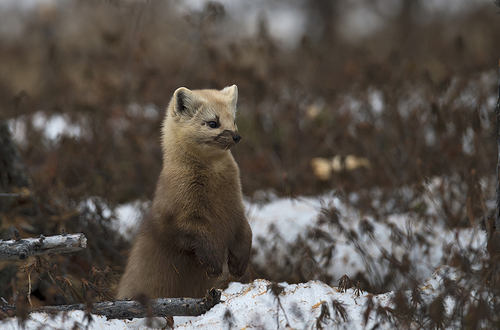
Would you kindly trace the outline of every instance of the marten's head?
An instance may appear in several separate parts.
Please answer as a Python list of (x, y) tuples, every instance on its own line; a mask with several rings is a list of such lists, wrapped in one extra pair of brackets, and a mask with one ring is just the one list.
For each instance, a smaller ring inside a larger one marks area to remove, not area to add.
[(217, 154), (221, 151), (228, 150), (241, 140), (235, 121), (238, 90), (236, 84), (221, 90), (190, 90), (184, 87), (178, 88), (175, 92), (168, 108), (163, 130), (164, 136), (163, 142), (165, 146), (171, 143), (176, 143), (178, 148), (195, 149), (207, 155), (211, 153)]

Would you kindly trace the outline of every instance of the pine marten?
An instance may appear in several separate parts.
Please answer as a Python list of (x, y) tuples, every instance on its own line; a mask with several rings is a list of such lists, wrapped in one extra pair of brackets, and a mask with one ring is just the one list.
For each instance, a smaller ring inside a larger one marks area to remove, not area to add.
[(163, 166), (149, 213), (143, 219), (133, 245), (123, 277), (119, 285), (117, 299), (131, 298), (139, 294), (146, 294), (149, 298), (170, 297), (203, 297), (208, 289), (214, 286), (217, 277), (221, 275), (226, 261), (230, 273), (238, 279), (245, 273), (251, 252), (252, 232), (246, 217), (242, 197), (239, 169), (230, 151), (241, 139), (235, 121), (238, 87), (234, 85), (220, 90), (192, 90), (182, 87), (175, 91), (167, 109), (162, 131)]

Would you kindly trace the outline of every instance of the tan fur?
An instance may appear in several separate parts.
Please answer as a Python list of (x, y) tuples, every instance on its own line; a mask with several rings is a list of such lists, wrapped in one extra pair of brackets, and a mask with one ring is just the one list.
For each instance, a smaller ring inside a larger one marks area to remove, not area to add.
[[(238, 167), (229, 151), (239, 140), (235, 120), (237, 96), (237, 87), (233, 85), (222, 90), (189, 90), (183, 87), (176, 90), (168, 107), (163, 127), (162, 145), (164, 154), (163, 165), (150, 211), (143, 220), (133, 246), (117, 295), (117, 299), (131, 298), (139, 294), (145, 294), (151, 298), (166, 297), (201, 297), (214, 285), (216, 277), (221, 276), (223, 265), (227, 262), (230, 273), (239, 278), (245, 273), (250, 254), (252, 235), (250, 227), (245, 217)], [(221, 126), (216, 128), (209, 127), (211, 121), (215, 121)]]

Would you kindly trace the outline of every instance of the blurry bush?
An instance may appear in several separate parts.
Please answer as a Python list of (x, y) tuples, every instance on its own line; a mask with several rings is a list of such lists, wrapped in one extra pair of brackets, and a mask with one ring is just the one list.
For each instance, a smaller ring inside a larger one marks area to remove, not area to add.
[[(239, 123), (245, 143), (233, 151), (242, 169), (243, 188), (248, 196), (258, 189), (274, 187), (281, 194), (314, 194), (329, 188), (357, 189), (374, 185), (399, 186), (417, 181), (416, 159), (420, 159), (430, 176), (457, 173), (464, 176), (473, 166), (480, 176), (492, 173), (493, 145), (489, 133), (495, 87), (494, 64), (499, 51), (497, 21), (493, 8), (477, 5), (461, 15), (431, 19), (424, 24), (417, 14), (426, 7), (415, 1), (402, 1), (387, 17), (387, 23), (369, 37), (347, 35), (342, 26), (352, 9), (322, 1), (300, 2), (306, 21), (301, 42), (295, 47), (284, 47), (271, 36), (266, 15), (259, 15), (256, 35), (245, 34), (235, 15), (231, 16), (222, 4), (208, 1), (201, 9), (181, 10), (179, 4), (167, 1), (78, 1), (69, 3), (45, 2), (35, 11), (17, 13), (22, 25), (14, 36), (5, 32), (1, 35), (0, 98), (3, 104), (2, 117), (16, 119), (24, 131), (23, 153), (37, 189), (56, 188), (58, 195), (77, 199), (83, 195), (97, 195), (116, 203), (151, 196), (160, 167), (159, 127), (172, 92), (179, 86), (194, 88), (220, 88), (235, 82), (240, 88)], [(316, 178), (309, 164), (312, 157), (332, 157), (338, 154), (367, 158), (373, 166), (367, 173), (334, 174), (326, 184)], [(58, 115), (81, 130), (79, 136), (64, 135), (55, 144), (45, 143), (36, 120), (41, 114), (50, 120)], [(3, 11), (3, 17), (17, 14)]]

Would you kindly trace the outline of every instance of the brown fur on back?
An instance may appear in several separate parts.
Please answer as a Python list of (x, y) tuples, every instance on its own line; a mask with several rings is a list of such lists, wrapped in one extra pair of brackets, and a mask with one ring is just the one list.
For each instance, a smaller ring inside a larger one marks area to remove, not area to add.
[[(221, 275), (223, 266), (226, 262), (232, 275), (240, 277), (244, 274), (250, 256), (252, 233), (245, 216), (238, 168), (229, 150), (240, 139), (234, 121), (236, 109), (237, 89), (234, 85), (221, 91), (211, 90), (190, 91), (184, 88), (177, 89), (167, 109), (163, 130), (163, 146), (164, 156), (163, 165), (150, 211), (142, 222), (128, 261), (125, 272), (118, 289), (117, 299), (130, 298), (140, 293), (145, 294), (152, 298), (163, 297), (202, 297), (215, 283), (215, 279)], [(217, 128), (210, 127), (215, 120), (219, 124)]]

